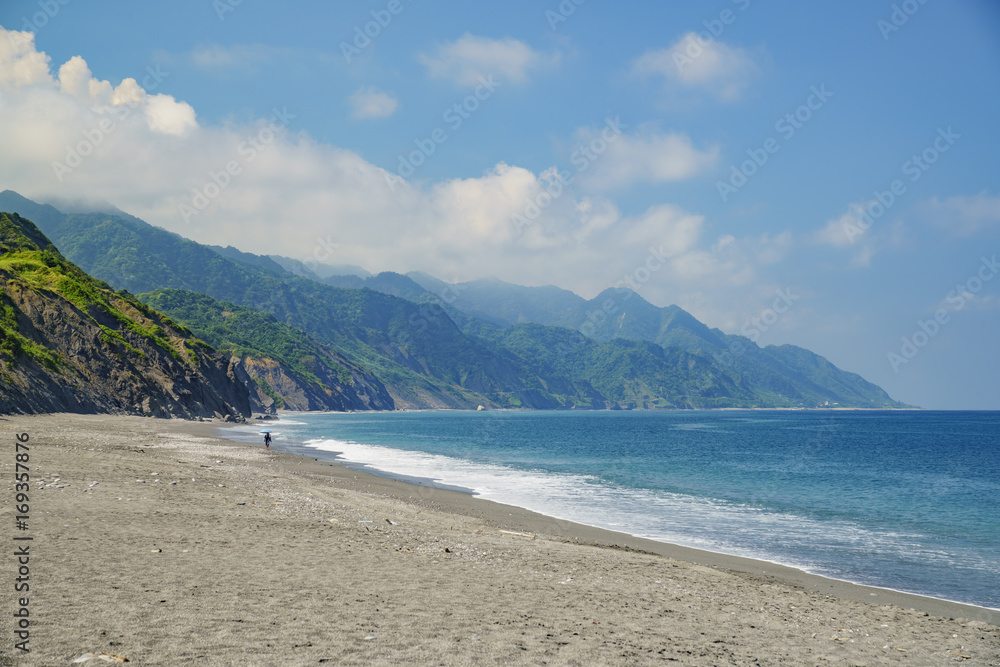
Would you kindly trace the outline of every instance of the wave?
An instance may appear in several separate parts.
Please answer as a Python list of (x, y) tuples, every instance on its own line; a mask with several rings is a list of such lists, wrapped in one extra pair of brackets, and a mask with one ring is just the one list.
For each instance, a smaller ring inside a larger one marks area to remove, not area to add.
[[(637, 537), (776, 563), (820, 575), (867, 585), (898, 588), (913, 593), (944, 597), (935, 578), (942, 568), (997, 577), (997, 565), (974, 554), (937, 548), (918, 532), (873, 529), (848, 520), (811, 518), (757, 505), (611, 484), (595, 476), (533, 469), (332, 439), (314, 439), (304, 443), (313, 449), (337, 453), (342, 460), (380, 473), (424, 480), (426, 485), (465, 489), (486, 499), (527, 509), (552, 518), (554, 533), (566, 528), (559, 523), (567, 521), (628, 533)], [(965, 596), (970, 603), (977, 594), (970, 590)]]

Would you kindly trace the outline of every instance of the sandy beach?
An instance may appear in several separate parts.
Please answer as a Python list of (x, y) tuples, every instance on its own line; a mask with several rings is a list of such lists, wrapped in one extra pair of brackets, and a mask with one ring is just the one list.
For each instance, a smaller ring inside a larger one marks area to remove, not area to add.
[[(3, 505), (5, 552), (1, 559), (0, 664), (65, 665), (86, 654), (116, 654), (138, 665), (497, 664), (626, 665), (669, 662), (682, 665), (1000, 665), (1000, 612), (834, 581), (771, 564), (676, 547), (562, 521), (455, 492), (420, 487), (323, 462), (213, 437), (218, 425), (133, 417), (51, 415), (4, 418), (1, 463), (7, 491)], [(29, 433), (30, 510), (27, 530), (15, 530), (15, 436)], [(21, 595), (30, 595), (30, 654), (16, 650), (15, 621)], [(14, 545), (30, 544), (30, 592), (14, 593), (19, 568)], [(107, 664), (95, 657), (81, 664)]]

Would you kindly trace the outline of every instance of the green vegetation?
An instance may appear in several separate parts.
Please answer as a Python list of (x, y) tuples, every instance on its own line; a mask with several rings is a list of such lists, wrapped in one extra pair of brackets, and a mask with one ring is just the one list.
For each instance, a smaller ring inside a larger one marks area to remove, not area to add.
[(284, 399), (269, 385), (260, 378), (254, 378), (255, 384), (268, 396), (274, 400), (276, 409), (284, 409), (286, 405)]
[(63, 362), (59, 354), (38, 344), (22, 335), (18, 330), (17, 315), (17, 310), (5, 295), (0, 295), (0, 357), (10, 363), (15, 362), (18, 357), (23, 354), (49, 369), (54, 371), (59, 369)]
[(239, 356), (272, 359), (278, 361), (311, 383), (326, 388), (317, 375), (317, 364), (321, 364), (336, 377), (341, 384), (348, 385), (353, 381), (350, 371), (334, 361), (330, 354), (301, 330), (279, 322), (269, 314), (226, 302), (221, 302), (204, 295), (181, 290), (165, 289), (137, 296), (151, 307), (185, 323), (190, 330), (217, 349), (228, 351)]
[[(21, 202), (26, 209), (34, 206), (45, 230), (68, 256), (95, 276), (134, 293), (171, 317), (158, 320), (160, 327), (184, 334), (189, 329), (212, 345), (243, 355), (274, 359), (316, 384), (326, 368), (344, 384), (351, 380), (346, 365), (368, 371), (415, 404), (472, 405), (486, 401), (509, 407), (816, 407), (826, 403), (860, 407), (901, 407), (879, 388), (805, 350), (791, 346), (761, 348), (749, 340), (710, 329), (679, 307), (657, 308), (629, 290), (609, 290), (590, 301), (554, 287), (528, 288), (484, 280), (452, 288), (427, 276), (388, 274), (342, 282), (365, 289), (342, 288), (282, 272), (275, 262), (229, 249), (223, 254), (133, 218), (101, 214), (62, 215), (50, 207)], [(129, 325), (105, 310), (123, 311), (108, 300), (111, 290), (55, 279), (51, 273), (62, 259), (53, 247), (51, 256), (25, 254), (0, 260), (0, 269), (16, 261), (19, 278), (87, 305), (89, 314), (106, 318), (162, 347), (166, 340), (141, 309)], [(448, 303), (441, 305), (437, 295), (448, 289)], [(129, 293), (117, 294), (138, 310)]]
[[(197, 365), (198, 356), (181, 341), (182, 354), (173, 343), (159, 314), (126, 293), (115, 293), (108, 284), (94, 279), (63, 257), (33, 223), (15, 214), (0, 213), (0, 274), (12, 289), (28, 289), (64, 299), (75, 307), (100, 328), (102, 341), (110, 345), (119, 345), (135, 356), (142, 358), (148, 356), (125, 337), (125, 330), (160, 348), (180, 363)], [(0, 348), (11, 362), (22, 352), (53, 370), (61, 363), (60, 356), (18, 334), (15, 308), (8, 298), (4, 303), (2, 324), (3, 339)]]

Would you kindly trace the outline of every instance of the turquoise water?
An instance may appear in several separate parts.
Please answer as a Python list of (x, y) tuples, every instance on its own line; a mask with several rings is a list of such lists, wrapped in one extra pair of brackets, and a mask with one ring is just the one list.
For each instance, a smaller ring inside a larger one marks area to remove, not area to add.
[[(419, 479), (422, 483), (463, 488), (489, 499), (523, 507), (551, 516), (687, 546), (782, 563), (825, 576), (1000, 609), (1000, 413), (954, 412), (836, 412), (744, 411), (612, 412), (444, 412), (295, 414), (274, 425), (276, 449), (351, 462), (394, 476)], [(260, 437), (248, 432), (240, 439)]]

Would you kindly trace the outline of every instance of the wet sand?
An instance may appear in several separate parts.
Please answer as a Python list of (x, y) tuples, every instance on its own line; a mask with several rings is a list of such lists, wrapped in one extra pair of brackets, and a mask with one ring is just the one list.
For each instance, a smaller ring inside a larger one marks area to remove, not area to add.
[[(115, 653), (136, 664), (281, 665), (354, 664), (550, 664), (813, 665), (1000, 665), (1000, 612), (835, 581), (776, 565), (664, 544), (559, 520), (455, 492), (416, 486), (315, 460), (215, 438), (217, 425), (111, 416), (50, 415), (4, 418), (0, 466), (8, 483), (3, 522), (8, 552), (15, 536), (31, 536), (30, 655), (14, 649), (16, 558), (0, 558), (0, 664), (67, 664), (84, 654)], [(14, 433), (30, 433), (30, 522), (28, 531), (14, 530)]]

